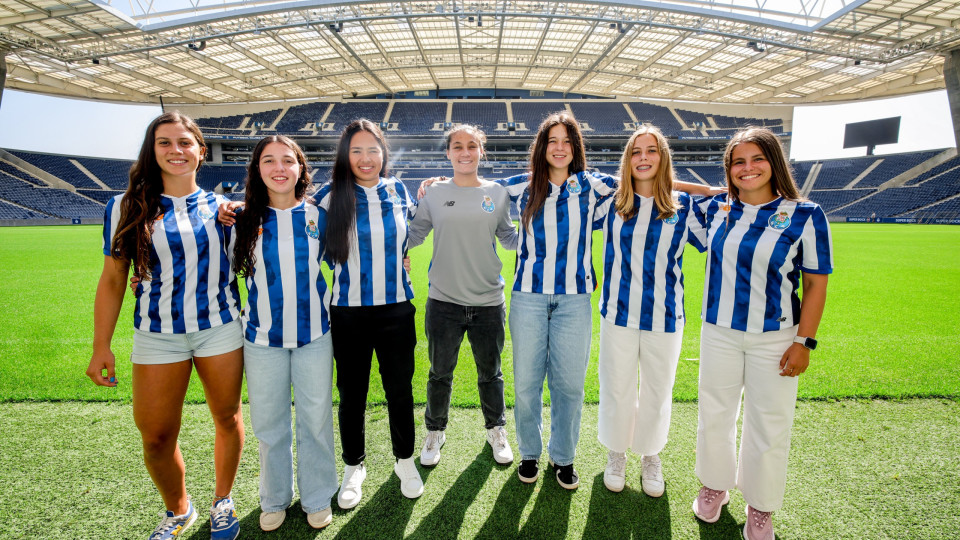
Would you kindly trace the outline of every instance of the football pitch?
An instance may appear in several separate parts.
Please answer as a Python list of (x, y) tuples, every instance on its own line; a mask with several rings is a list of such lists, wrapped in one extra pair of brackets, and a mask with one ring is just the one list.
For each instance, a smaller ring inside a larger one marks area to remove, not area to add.
[[(832, 223), (835, 271), (830, 277), (826, 309), (809, 371), (802, 376), (785, 508), (773, 515), (779, 538), (954, 538), (960, 535), (960, 521), (954, 509), (960, 497), (960, 398), (960, 227)], [(132, 294), (127, 296), (114, 341), (119, 387), (97, 388), (83, 375), (91, 352), (93, 299), (102, 264), (100, 228), (95, 226), (0, 227), (0, 461), (0, 511), (9, 521), (0, 530), (0, 538), (144, 537), (152, 528), (161, 503), (141, 463), (139, 441), (129, 408)], [(361, 506), (348, 513), (335, 509), (332, 527), (320, 533), (308, 529), (296, 503), (277, 538), (345, 537), (526, 537), (738, 538), (744, 520), (742, 499), (737, 493), (717, 524), (706, 527), (692, 518), (689, 505), (699, 485), (693, 473), (700, 310), (704, 258), (690, 247), (684, 258), (687, 324), (677, 377), (671, 439), (663, 454), (667, 495), (653, 500), (640, 492), (639, 457), (628, 462), (627, 489), (619, 495), (608, 492), (601, 481), (606, 456), (596, 439), (596, 359), (598, 315), (594, 315), (595, 331), (577, 465), (583, 484), (574, 494), (563, 490), (546, 474), (533, 487), (519, 484), (514, 467), (497, 467), (484, 445), (470, 347), (465, 341), (454, 387), (452, 421), (440, 466), (422, 470), (427, 492), (417, 502), (403, 499), (392, 471), (382, 391), (377, 377), (372, 378), (368, 416), (368, 477)], [(188, 487), (201, 508), (209, 504), (212, 481), (212, 426), (204, 405), (187, 406), (181, 442), (188, 465)], [(235, 492), (245, 537), (258, 537), (256, 442), (248, 422), (246, 447)], [(419, 337), (413, 397), (424, 404), (428, 364), (422, 321), (430, 243), (411, 251)], [(503, 358), (508, 407), (513, 404), (510, 334)], [(502, 253), (507, 290), (512, 285), (513, 253)], [(195, 379), (186, 399), (202, 403), (202, 389)], [(595, 236), (594, 267), (600, 269), (600, 235)], [(209, 530), (200, 524), (187, 537), (205, 537)], [(422, 406), (417, 409), (418, 437), (422, 438)], [(508, 430), (513, 444), (512, 415), (508, 413)]]

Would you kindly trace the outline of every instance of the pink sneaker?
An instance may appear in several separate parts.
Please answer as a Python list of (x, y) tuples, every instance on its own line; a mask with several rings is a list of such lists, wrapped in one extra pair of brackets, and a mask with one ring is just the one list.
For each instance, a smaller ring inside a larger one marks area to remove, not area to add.
[(748, 505), (746, 507), (747, 521), (744, 526), (743, 533), (745, 540), (774, 540), (775, 536), (772, 524), (771, 512), (765, 512), (757, 510)]
[(697, 498), (693, 501), (692, 509), (697, 518), (707, 523), (714, 523), (719, 519), (722, 507), (729, 502), (729, 495), (727, 491), (715, 490), (702, 485)]

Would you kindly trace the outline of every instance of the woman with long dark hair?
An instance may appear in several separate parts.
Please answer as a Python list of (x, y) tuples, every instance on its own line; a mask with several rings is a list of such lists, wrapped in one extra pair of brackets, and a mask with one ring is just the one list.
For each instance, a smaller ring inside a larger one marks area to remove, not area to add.
[(186, 490), (184, 463), (177, 440), (180, 429), (183, 401), (194, 366), (200, 378), (215, 427), (214, 459), (216, 482), (211, 512), (211, 538), (236, 538), (240, 530), (231, 494), (244, 440), (240, 397), (243, 372), (242, 337), (239, 319), (239, 292), (229, 260), (229, 239), (216, 217), (219, 198), (199, 188), (195, 177), (207, 151), (200, 129), (190, 118), (173, 111), (156, 118), (149, 126), (125, 193), (109, 201), (105, 211), (103, 241), (104, 266), (97, 290), (94, 309), (94, 347), (87, 374), (97, 385), (116, 386), (115, 361), (111, 346), (131, 265), (140, 280), (136, 287), (132, 365), (133, 417), (142, 437), (145, 465), (164, 502), (166, 513), (150, 539), (178, 538), (198, 517)]
[(246, 277), (248, 301), (243, 320), (245, 329), (244, 356), (251, 417), (260, 452), (260, 527), (267, 532), (277, 529), (283, 522), (294, 495), (293, 432), (291, 425), (291, 386), (296, 410), (297, 477), (301, 506), (311, 527), (320, 529), (332, 522), (331, 499), (338, 489), (333, 432), (332, 399), (333, 351), (328, 313), (329, 293), (320, 269), (325, 248), (326, 212), (305, 201), (311, 182), (307, 161), (299, 145), (287, 137), (274, 135), (262, 139), (254, 149), (248, 168), (244, 209), (236, 218), (234, 260), (238, 275)]
[(386, 396), (393, 452), (396, 459), (394, 469), (401, 482), (401, 493), (410, 499), (422, 495), (423, 485), (414, 461), (414, 429), (412, 383), (416, 335), (412, 289), (403, 262), (407, 244), (407, 225), (414, 203), (401, 182), (387, 177), (388, 147), (379, 126), (362, 118), (352, 122), (344, 129), (337, 147), (331, 182), (323, 186), (315, 196), (321, 209), (327, 212), (326, 247), (328, 260), (334, 265), (331, 310), (332, 339), (339, 394), (339, 423), (343, 458), (345, 465), (338, 502), (343, 509), (358, 505), (362, 495), (361, 486), (366, 475), (364, 430), (366, 401), (369, 385), (372, 356), (376, 351), (382, 383)]

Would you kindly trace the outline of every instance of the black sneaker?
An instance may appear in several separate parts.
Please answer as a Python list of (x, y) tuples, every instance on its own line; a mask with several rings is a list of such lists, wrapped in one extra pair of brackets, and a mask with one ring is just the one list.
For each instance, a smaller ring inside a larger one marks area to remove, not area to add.
[(570, 490), (577, 489), (579, 485), (579, 477), (573, 465), (574, 464), (562, 465), (556, 465), (551, 460), (550, 464), (554, 469), (558, 483), (564, 488)]
[(539, 473), (538, 460), (530, 459), (523, 459), (518, 468), (518, 475), (520, 480), (525, 483), (534, 483), (538, 479)]

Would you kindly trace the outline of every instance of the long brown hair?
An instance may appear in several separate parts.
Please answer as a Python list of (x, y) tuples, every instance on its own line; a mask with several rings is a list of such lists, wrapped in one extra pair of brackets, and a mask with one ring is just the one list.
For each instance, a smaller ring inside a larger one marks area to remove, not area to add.
[(272, 135), (264, 138), (255, 147), (248, 166), (244, 210), (237, 215), (235, 227), (236, 235), (234, 250), (234, 267), (237, 274), (243, 276), (252, 276), (256, 262), (255, 248), (261, 225), (266, 214), (270, 199), (268, 191), (260, 170), (260, 161), (263, 153), (268, 145), (274, 143), (282, 144), (292, 150), (300, 167), (300, 172), (294, 188), (294, 196), (298, 201), (302, 200), (311, 184), (311, 179), (306, 158), (300, 146), (290, 138), (280, 135)]
[(388, 173), (388, 147), (382, 132), (376, 124), (366, 119), (358, 119), (346, 126), (339, 140), (331, 173), (331, 187), (326, 234), (326, 252), (335, 263), (345, 263), (348, 259), (351, 247), (350, 239), (355, 222), (356, 204), (355, 179), (350, 162), (350, 147), (352, 136), (361, 131), (367, 131), (375, 137), (381, 149), (383, 160), (379, 176), (384, 178)]
[(585, 170), (586, 166), (584, 142), (580, 128), (573, 116), (566, 112), (562, 111), (548, 115), (541, 124), (530, 148), (530, 156), (529, 169), (530, 176), (528, 185), (529, 197), (521, 215), (522, 225), (527, 230), (533, 217), (540, 213), (550, 190), (549, 171), (549, 164), (546, 157), (550, 129), (561, 124), (566, 128), (567, 135), (570, 139), (573, 154), (573, 158), (568, 168), (568, 175), (576, 174)]
[(659, 211), (658, 219), (666, 219), (675, 213), (679, 205), (672, 192), (675, 176), (670, 149), (665, 137), (657, 127), (650, 125), (643, 125), (632, 134), (625, 147), (622, 156), (619, 170), (617, 175), (620, 181), (615, 196), (614, 205), (617, 212), (626, 220), (631, 219), (638, 212), (634, 205), (634, 190), (632, 172), (632, 155), (637, 140), (644, 135), (650, 135), (654, 137), (660, 159), (658, 169), (654, 178), (654, 201)]
[(794, 201), (803, 200), (792, 174), (786, 154), (778, 137), (771, 131), (765, 128), (750, 127), (737, 132), (728, 143), (723, 158), (727, 187), (730, 194), (735, 200), (740, 201), (739, 190), (734, 183), (730, 174), (733, 150), (739, 145), (745, 143), (753, 143), (757, 145), (771, 166), (771, 185), (775, 195)]
[(178, 123), (193, 135), (201, 149), (201, 153), (198, 168), (203, 162), (206, 146), (201, 130), (191, 118), (176, 111), (171, 111), (163, 114), (153, 120), (147, 128), (137, 160), (130, 169), (128, 187), (120, 203), (121, 207), (120, 217), (111, 245), (112, 257), (117, 260), (131, 263), (134, 269), (134, 273), (144, 279), (150, 279), (150, 254), (153, 222), (160, 216), (160, 203), (163, 186), (160, 168), (155, 151), (156, 131), (163, 124)]

